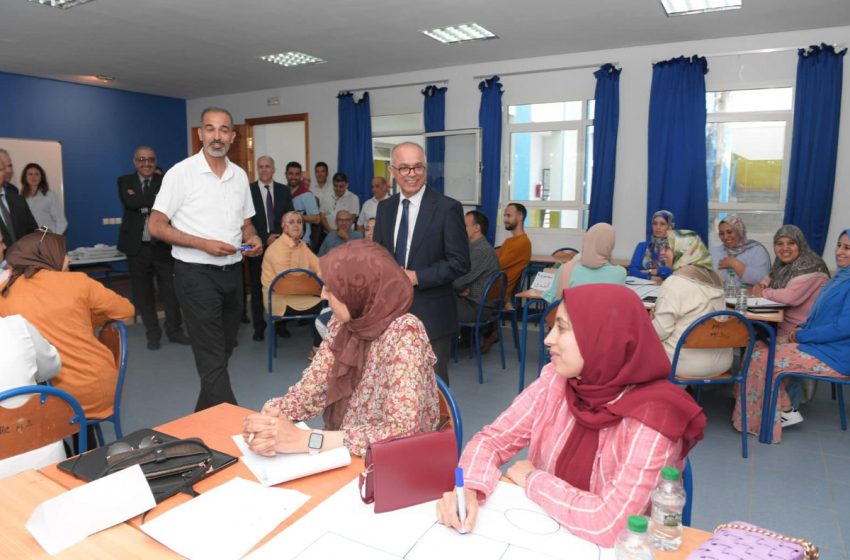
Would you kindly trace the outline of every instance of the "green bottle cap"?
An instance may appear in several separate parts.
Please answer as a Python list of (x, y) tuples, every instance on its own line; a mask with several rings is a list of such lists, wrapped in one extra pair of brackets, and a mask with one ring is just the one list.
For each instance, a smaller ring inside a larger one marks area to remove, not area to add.
[(678, 481), (680, 477), (680, 472), (676, 467), (672, 466), (667, 466), (662, 469), (662, 478), (665, 480), (674, 481)]
[(648, 524), (646, 517), (638, 515), (633, 515), (628, 517), (628, 527), (630, 531), (637, 533), (646, 533)]

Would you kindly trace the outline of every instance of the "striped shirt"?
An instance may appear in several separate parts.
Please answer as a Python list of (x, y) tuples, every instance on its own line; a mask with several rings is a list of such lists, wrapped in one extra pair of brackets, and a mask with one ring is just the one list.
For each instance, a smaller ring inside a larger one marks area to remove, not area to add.
[(629, 515), (648, 513), (651, 493), (660, 478), (661, 469), (669, 464), (681, 467), (680, 455), (681, 441), (673, 441), (635, 419), (625, 418), (617, 425), (600, 430), (598, 447), (590, 480), (590, 491), (580, 490), (554, 475), (557, 460), (576, 422), (565, 400), (566, 379), (556, 373), (551, 363), (544, 368), (541, 377), (516, 398), (510, 407), (493, 422), (473, 437), (464, 450), (460, 463), (464, 470), (465, 486), (478, 491), (484, 499), (494, 490), (501, 475), (500, 467), (523, 449), (529, 447), (528, 458), (537, 469), (528, 476), (525, 489), (526, 495), (574, 535), (605, 547), (612, 547), (616, 537), (626, 524)]

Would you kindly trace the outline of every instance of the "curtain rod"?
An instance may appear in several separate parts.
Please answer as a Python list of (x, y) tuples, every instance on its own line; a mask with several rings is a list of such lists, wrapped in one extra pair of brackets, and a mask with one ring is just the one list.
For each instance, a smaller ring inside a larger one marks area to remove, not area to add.
[[(797, 47), (784, 47), (757, 49), (740, 51), (735, 51), (702, 55), (699, 55), (707, 58), (738, 56), (757, 54), (765, 54), (781, 52), (797, 51), (801, 48), (808, 48), (796, 46)], [(845, 48), (846, 44), (844, 43), (827, 44), (832, 47), (837, 51)], [(668, 59), (653, 59), (652, 64), (660, 62)]]
[[(597, 68), (607, 63), (603, 62), (601, 63), (587, 64), (554, 68), (509, 72), (503, 73), (499, 72), (483, 75), (475, 76), (471, 79), (476, 80), (487, 79), (497, 75), (501, 77), (523, 75), (542, 73), (556, 72), (592, 68)], [(619, 62), (611, 62), (609, 63), (615, 66), (619, 66)]]
[(339, 91), (338, 93), (341, 94), (347, 92), (361, 92), (406, 87), (436, 85), (442, 84), (446, 86), (449, 82), (448, 78), (447, 79), (435, 80), (420, 82), (399, 84), (357, 88), (347, 88)]

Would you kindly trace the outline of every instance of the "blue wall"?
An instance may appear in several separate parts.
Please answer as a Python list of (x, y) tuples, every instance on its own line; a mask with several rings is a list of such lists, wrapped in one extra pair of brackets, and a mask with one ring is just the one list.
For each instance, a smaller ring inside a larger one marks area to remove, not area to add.
[[(59, 140), (62, 144), (65, 210), (69, 223), (67, 234), (70, 248), (98, 243), (116, 244), (120, 225), (102, 225), (103, 217), (122, 217), (123, 209), (118, 198), (116, 180), (118, 176), (134, 172), (132, 153), (138, 145), (150, 145), (156, 151), (159, 165), (165, 170), (187, 156), (186, 115), (186, 100), (70, 83), (0, 72), (0, 137), (53, 140)], [(14, 160), (15, 172), (14, 184), (20, 183), (20, 174), (27, 162)]]

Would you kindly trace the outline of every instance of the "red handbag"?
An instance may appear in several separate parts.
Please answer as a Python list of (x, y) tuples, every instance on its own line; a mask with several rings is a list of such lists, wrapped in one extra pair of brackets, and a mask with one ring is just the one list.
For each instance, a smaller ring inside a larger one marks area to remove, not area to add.
[(370, 444), (365, 456), (365, 471), (360, 474), (359, 483), (361, 498), (367, 504), (374, 503), (374, 513), (380, 513), (390, 511), (437, 499), (454, 488), (454, 473), (458, 461), (457, 446), (453, 430), (449, 429), (384, 440)]

